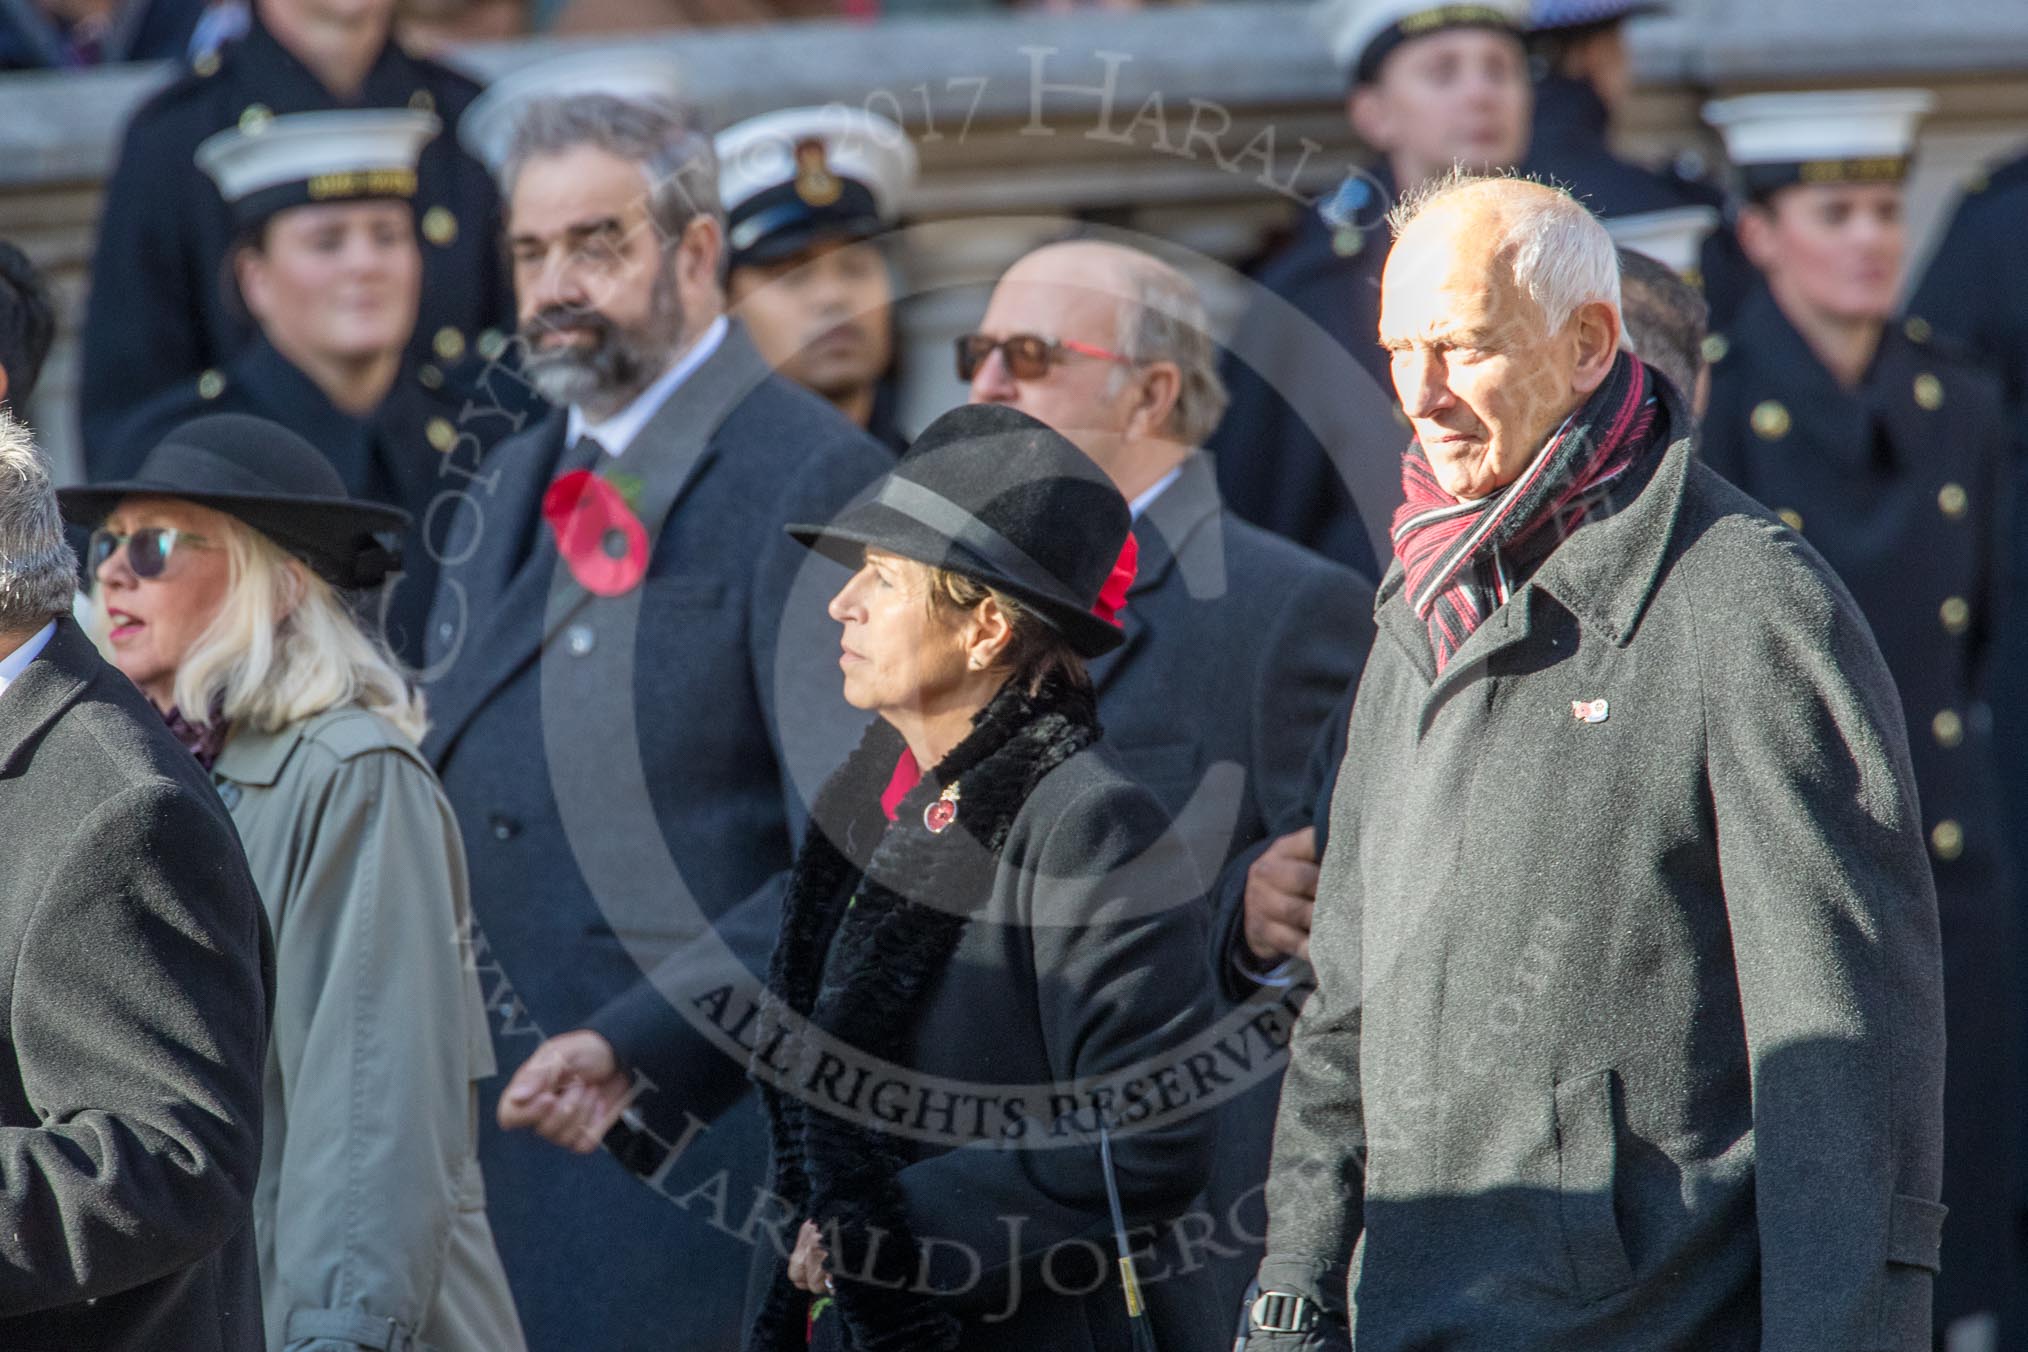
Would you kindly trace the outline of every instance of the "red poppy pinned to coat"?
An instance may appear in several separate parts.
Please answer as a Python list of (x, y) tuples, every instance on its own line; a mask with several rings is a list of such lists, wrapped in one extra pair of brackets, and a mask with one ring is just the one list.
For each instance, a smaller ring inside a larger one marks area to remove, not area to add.
[(618, 488), (588, 470), (577, 469), (559, 477), (546, 489), (541, 514), (554, 533), (557, 550), (578, 583), (595, 595), (606, 597), (621, 595), (640, 584), (648, 564), (647, 532)]
[(1091, 611), (1100, 619), (1119, 627), (1119, 614), (1125, 608), (1128, 594), (1137, 575), (1138, 561), (1138, 545), (1136, 537), (1130, 531), (1126, 536), (1118, 558)]

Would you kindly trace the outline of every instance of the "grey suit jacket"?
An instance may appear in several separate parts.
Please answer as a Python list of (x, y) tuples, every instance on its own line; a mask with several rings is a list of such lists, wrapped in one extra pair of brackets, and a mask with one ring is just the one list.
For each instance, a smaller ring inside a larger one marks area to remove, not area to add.
[(12, 1352), (261, 1352), (262, 1313), (250, 1207), (261, 1146), (261, 1079), (274, 970), (262, 910), (229, 817), (197, 765), (131, 683), (105, 663), (67, 617), (43, 651), (0, 696), (0, 1056), (0, 1346)]
[[(1882, 658), (1849, 595), (1811, 547), (1698, 462), (1686, 434), (1614, 506), (1561, 544), (1437, 675), (1425, 628), (1404, 602), (1398, 567), (1382, 585), (1381, 634), (1360, 690), (1332, 818), (1312, 947), (1319, 985), (1298, 1025), (1276, 1132), (1265, 1281), (1307, 1268), (1328, 1296), (1349, 1297), (1360, 1352), (1415, 1348), (1913, 1352), (1930, 1347), (1930, 1290), (1938, 1252), (1943, 1040), (1938, 921), (1900, 709)], [(1670, 426), (1689, 425), (1671, 391)]]

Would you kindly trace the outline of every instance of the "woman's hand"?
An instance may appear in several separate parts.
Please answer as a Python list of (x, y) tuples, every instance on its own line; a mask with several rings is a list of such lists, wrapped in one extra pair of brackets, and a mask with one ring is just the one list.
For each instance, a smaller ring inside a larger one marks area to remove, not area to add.
[(518, 1069), (499, 1101), (497, 1116), (503, 1130), (531, 1129), (546, 1140), (584, 1155), (598, 1150), (604, 1137), (627, 1104), (631, 1081), (618, 1065), (612, 1047), (599, 1033), (578, 1029), (549, 1039)]
[(787, 1274), (792, 1285), (813, 1295), (829, 1295), (835, 1290), (832, 1279), (824, 1270), (830, 1256), (813, 1221), (805, 1220), (801, 1227), (795, 1248), (789, 1260)]

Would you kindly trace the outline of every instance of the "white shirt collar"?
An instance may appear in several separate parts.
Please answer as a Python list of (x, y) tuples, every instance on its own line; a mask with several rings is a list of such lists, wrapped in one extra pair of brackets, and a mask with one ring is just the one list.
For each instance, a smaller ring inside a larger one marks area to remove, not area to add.
[(19, 647), (5, 657), (0, 659), (0, 693), (22, 675), (28, 665), (39, 655), (55, 633), (55, 621), (51, 620)]
[(1180, 477), (1183, 467), (1178, 465), (1130, 502), (1129, 506), (1131, 519), (1137, 522), (1154, 501)]
[(729, 329), (727, 318), (721, 314), (675, 363), (623, 409), (601, 422), (591, 424), (575, 404), (567, 410), (565, 446), (575, 445), (583, 435), (594, 436), (607, 454), (616, 457), (624, 452), (646, 424), (676, 390), (718, 349)]

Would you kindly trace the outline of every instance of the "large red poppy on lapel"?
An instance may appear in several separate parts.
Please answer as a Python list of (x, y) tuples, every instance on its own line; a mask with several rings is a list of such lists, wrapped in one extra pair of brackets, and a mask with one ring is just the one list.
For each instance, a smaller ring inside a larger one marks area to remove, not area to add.
[(588, 470), (578, 469), (558, 477), (545, 492), (541, 513), (555, 535), (556, 548), (578, 583), (594, 595), (611, 598), (631, 590), (641, 582), (648, 564), (648, 543), (645, 529), (617, 487)]

